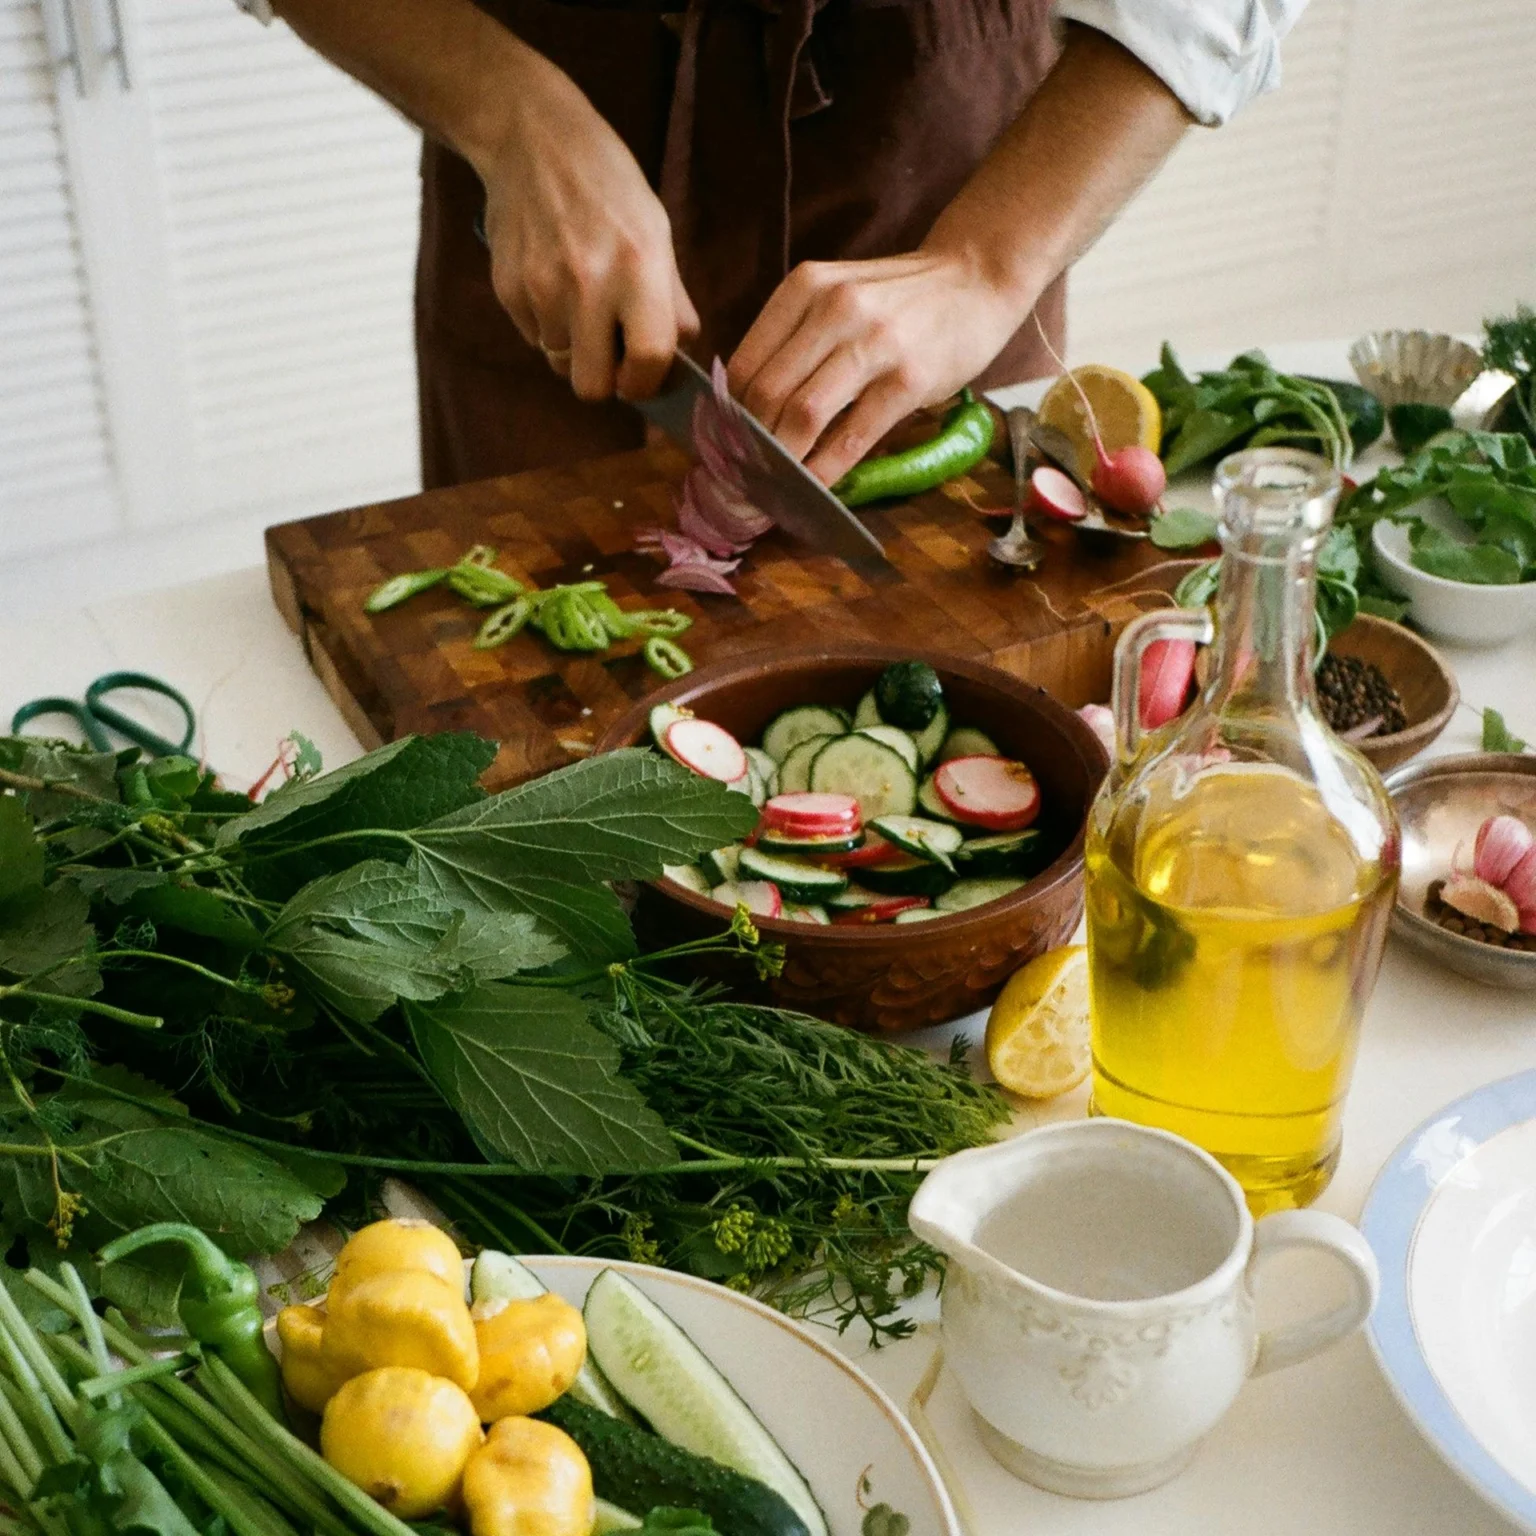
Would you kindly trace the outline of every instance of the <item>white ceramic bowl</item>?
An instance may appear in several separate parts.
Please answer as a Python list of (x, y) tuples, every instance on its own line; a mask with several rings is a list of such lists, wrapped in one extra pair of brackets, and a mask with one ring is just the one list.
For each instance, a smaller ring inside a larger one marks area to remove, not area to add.
[[(1536, 581), (1510, 585), (1485, 585), (1449, 580), (1418, 569), (1412, 562), (1409, 526), (1384, 520), (1375, 523), (1372, 538), (1379, 571), (1386, 585), (1410, 602), (1410, 618), (1418, 627), (1445, 640), (1466, 645), (1484, 647), (1502, 644), (1536, 626)], [(1455, 536), (1462, 528), (1451, 507), (1438, 498), (1414, 508), (1429, 522)]]

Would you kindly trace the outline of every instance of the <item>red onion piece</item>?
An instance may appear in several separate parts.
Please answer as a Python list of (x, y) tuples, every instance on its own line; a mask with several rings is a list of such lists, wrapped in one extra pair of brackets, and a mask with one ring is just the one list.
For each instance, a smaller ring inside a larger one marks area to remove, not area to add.
[[(688, 563), (673, 566), (657, 576), (655, 584), (666, 587), (726, 595), (735, 595), (735, 588), (726, 576), (711, 565)], [(733, 569), (736, 562), (730, 562)]]

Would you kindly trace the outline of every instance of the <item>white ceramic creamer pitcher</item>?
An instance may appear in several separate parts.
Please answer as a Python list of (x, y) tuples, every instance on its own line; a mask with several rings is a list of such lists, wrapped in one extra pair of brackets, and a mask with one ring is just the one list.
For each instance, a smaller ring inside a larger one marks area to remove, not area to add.
[[(1284, 1211), (1253, 1222), (1238, 1183), (1209, 1155), (1173, 1134), (1110, 1118), (1050, 1126), (945, 1159), (928, 1175), (910, 1207), (910, 1227), (951, 1259), (941, 1304), (944, 1354), (972, 1406), (984, 1444), (1005, 1467), (1042, 1488), (1083, 1497), (1119, 1497), (1153, 1488), (1181, 1470), (1236, 1397), (1245, 1378), (1305, 1360), (1348, 1335), (1369, 1317), (1380, 1282), (1374, 1258), (1360, 1233), (1340, 1218), (1314, 1211)], [(1350, 1282), (1350, 1298), (1333, 1311), (1260, 1334), (1254, 1319), (1253, 1273), (1265, 1257), (1283, 1248), (1320, 1248), (1341, 1265)]]

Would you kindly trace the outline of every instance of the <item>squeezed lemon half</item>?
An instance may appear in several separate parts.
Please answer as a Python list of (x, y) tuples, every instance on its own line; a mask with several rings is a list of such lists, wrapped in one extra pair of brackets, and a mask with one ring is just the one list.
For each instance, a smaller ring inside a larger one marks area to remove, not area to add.
[(1049, 388), (1038, 409), (1039, 421), (1063, 431), (1075, 446), (1080, 475), (1089, 482), (1097, 462), (1090, 418), (1072, 381), (1076, 381), (1092, 406), (1107, 453), (1136, 444), (1159, 451), (1162, 429), (1160, 408), (1156, 399), (1142, 382), (1125, 371), (1097, 364), (1085, 364), (1058, 378)]
[(989, 1068), (1001, 1087), (1030, 1098), (1051, 1098), (1081, 1084), (1091, 1067), (1087, 954), (1084, 946), (1069, 946), (1049, 951), (1030, 962), (1009, 980), (990, 1011), (985, 1034), (985, 1050)]

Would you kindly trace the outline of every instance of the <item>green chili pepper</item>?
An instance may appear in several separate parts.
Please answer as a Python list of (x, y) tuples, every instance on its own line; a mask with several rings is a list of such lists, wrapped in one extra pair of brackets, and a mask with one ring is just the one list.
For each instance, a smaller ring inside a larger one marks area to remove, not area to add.
[(403, 573), (390, 578), (374, 589), (364, 603), (364, 610), (371, 614), (383, 613), (441, 582), (448, 573), (447, 568), (434, 568), (419, 571)]
[(694, 664), (687, 652), (671, 640), (660, 636), (654, 636), (646, 640), (643, 649), (643, 656), (648, 666), (664, 678), (674, 679), (684, 676), (693, 670)]
[(631, 637), (637, 630), (631, 616), (620, 609), (615, 601), (604, 590), (590, 595), (587, 601), (600, 620), (610, 641), (620, 641)]
[(690, 628), (694, 621), (687, 615), (671, 608), (664, 610), (642, 610), (632, 611), (626, 615), (636, 633), (655, 636), (669, 637), (678, 635)]
[(460, 558), (458, 565), (470, 565), (489, 568), (494, 563), (497, 552), (495, 548), (484, 544), (475, 544)]
[(177, 1309), (188, 1334), (207, 1350), (221, 1358), (279, 1423), (285, 1422), (279, 1368), (264, 1340), (259, 1281), (250, 1267), (227, 1256), (207, 1234), (187, 1223), (165, 1222), (151, 1224), (117, 1238), (102, 1249), (98, 1257), (104, 1267), (146, 1247), (175, 1243), (185, 1251), (186, 1268)]
[(519, 634), (533, 615), (535, 607), (533, 600), (527, 595), (521, 595), (491, 613), (485, 620), (472, 643), (474, 649), (488, 649), (500, 646)]
[(967, 388), (961, 392), (960, 403), (946, 415), (940, 432), (929, 441), (899, 453), (868, 460), (854, 467), (832, 489), (849, 508), (884, 498), (909, 497), (935, 487), (971, 469), (985, 456), (992, 443), (995, 425), (990, 407)]
[(475, 607), (490, 607), (506, 603), (523, 592), (522, 584), (500, 570), (473, 563), (459, 563), (446, 573), (447, 584), (459, 595)]
[(593, 652), (606, 649), (609, 643), (608, 634), (602, 619), (593, 609), (587, 592), (568, 587), (546, 606), (541, 613), (546, 636), (559, 648), (570, 651)]

